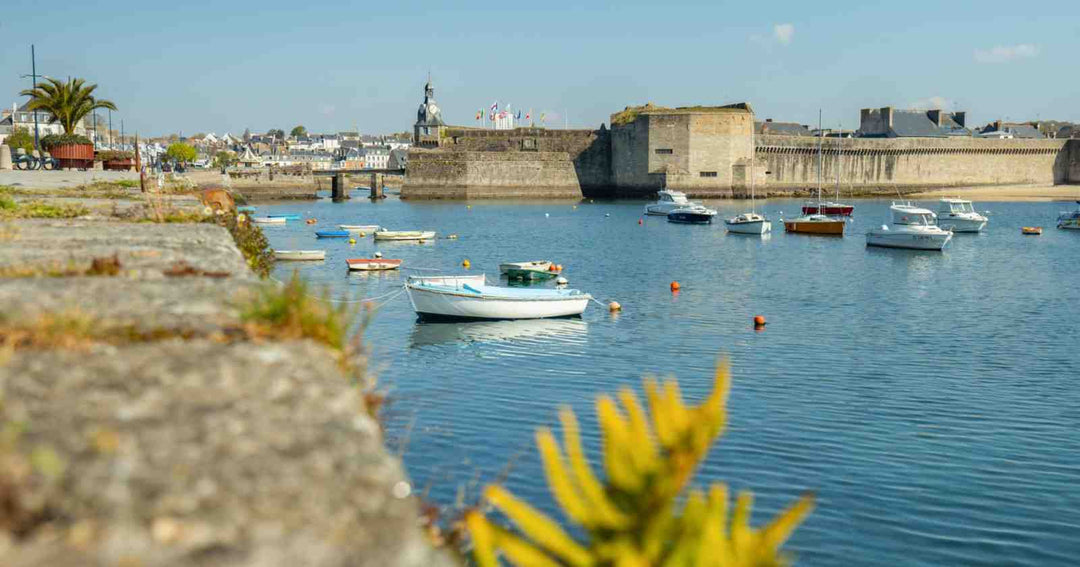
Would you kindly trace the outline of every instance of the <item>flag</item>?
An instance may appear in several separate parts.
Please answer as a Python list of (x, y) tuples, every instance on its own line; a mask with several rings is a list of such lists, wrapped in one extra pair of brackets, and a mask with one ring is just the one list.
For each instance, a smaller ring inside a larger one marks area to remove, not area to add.
[(522, 118), (522, 114), (520, 109), (519, 109), (516, 116), (516, 119), (519, 120)]
[(494, 112), (490, 112), (492, 113), (489, 113), (489, 120), (494, 121), (495, 117), (495, 113)]
[(540, 121), (544, 121), (546, 115), (545, 113), (541, 113), (540, 118), (539, 116)]
[(530, 119), (531, 115), (531, 108), (525, 115), (525, 119), (528, 120)]
[(498, 103), (497, 101), (493, 103), (490, 108), (491, 111), (494, 112), (498, 110)]
[(475, 120), (481, 120), (483, 116), (483, 111), (482, 109), (478, 111), (476, 115)]

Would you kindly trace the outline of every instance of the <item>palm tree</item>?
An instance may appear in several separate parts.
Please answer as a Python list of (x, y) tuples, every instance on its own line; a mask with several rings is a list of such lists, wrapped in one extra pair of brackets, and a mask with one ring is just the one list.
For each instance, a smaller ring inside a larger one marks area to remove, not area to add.
[(92, 93), (97, 88), (96, 84), (85, 85), (85, 81), (79, 78), (71, 79), (66, 83), (46, 76), (46, 83), (39, 84), (33, 89), (23, 90), (19, 95), (31, 97), (27, 107), (30, 111), (45, 110), (52, 114), (51, 123), (60, 122), (66, 134), (70, 135), (74, 134), (76, 125), (85, 117), (97, 109), (118, 110), (112, 101), (96, 99)]

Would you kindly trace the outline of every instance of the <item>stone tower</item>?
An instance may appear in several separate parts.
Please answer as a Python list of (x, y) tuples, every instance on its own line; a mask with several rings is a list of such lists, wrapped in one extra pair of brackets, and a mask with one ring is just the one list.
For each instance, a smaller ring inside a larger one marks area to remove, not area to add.
[(424, 88), (424, 99), (417, 112), (417, 120), (414, 126), (414, 145), (421, 147), (436, 147), (440, 146), (441, 135), (445, 125), (441, 117), (441, 111), (435, 100), (433, 87), (429, 78)]

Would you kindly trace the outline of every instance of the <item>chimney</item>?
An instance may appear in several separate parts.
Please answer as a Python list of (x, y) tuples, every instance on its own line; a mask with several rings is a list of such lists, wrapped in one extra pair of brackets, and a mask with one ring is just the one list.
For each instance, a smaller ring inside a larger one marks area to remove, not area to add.
[(936, 126), (940, 127), (942, 126), (941, 113), (941, 109), (935, 109), (927, 111), (927, 115), (930, 120), (935, 123)]
[(880, 110), (884, 121), (888, 129), (892, 129), (894, 125), (894, 111), (892, 107), (882, 107)]
[(962, 128), (966, 127), (965, 120), (966, 122), (966, 112), (963, 111), (960, 111), (952, 113), (952, 119)]

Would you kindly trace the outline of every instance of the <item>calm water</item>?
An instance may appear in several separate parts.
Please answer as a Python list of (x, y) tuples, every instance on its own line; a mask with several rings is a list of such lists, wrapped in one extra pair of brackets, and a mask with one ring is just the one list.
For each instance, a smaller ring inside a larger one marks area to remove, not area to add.
[[(642, 201), (555, 203), (416, 203), (359, 200), (337, 205), (325, 201), (260, 207), (260, 212), (297, 212), (318, 218), (320, 229), (346, 223), (376, 223), (395, 229), (432, 229), (461, 238), (424, 244), (318, 241), (302, 222), (266, 229), (275, 248), (327, 248), (325, 263), (280, 263), (274, 275), (284, 278), (294, 269), (343, 298), (379, 297), (399, 288), (406, 273), (348, 275), (343, 259), (368, 256), (377, 249), (409, 266), (455, 271), (467, 257), (474, 272), (496, 276), (499, 261), (550, 259), (563, 264), (571, 286), (624, 305), (616, 317), (594, 303), (580, 320), (446, 324), (418, 324), (404, 295), (383, 306), (367, 334), (382, 384), (392, 387), (389, 442), (401, 450), (413, 481), (441, 504), (452, 505), (461, 486), (471, 498), (478, 483), (492, 480), (513, 460), (508, 487), (549, 511), (553, 510), (533, 442), (534, 428), (556, 424), (556, 407), (568, 403), (582, 419), (591, 452), (597, 449), (593, 397), (627, 384), (638, 390), (642, 373), (677, 375), (686, 397), (696, 402), (706, 394), (718, 355), (730, 356), (734, 377), (728, 429), (695, 479), (701, 485), (717, 479), (757, 494), (755, 523), (764, 521), (806, 489), (817, 491), (820, 506), (789, 542), (801, 565), (1038, 565), (1071, 563), (1080, 553), (1080, 285), (1080, 235), (1052, 228), (1063, 203), (976, 203), (992, 220), (982, 235), (957, 235), (943, 254), (865, 248), (864, 232), (885, 218), (886, 201), (857, 201), (856, 215), (844, 239), (784, 234), (777, 216), (798, 212), (797, 201), (768, 201), (763, 208), (779, 230), (764, 238), (726, 234), (722, 226), (673, 225), (655, 216), (638, 225)], [(750, 320), (757, 313), (769, 318), (766, 332), (754, 332)], [(1023, 224), (1047, 227), (1042, 237), (1020, 236)], [(719, 202), (722, 217), (743, 210), (747, 204)], [(683, 286), (678, 296), (667, 289), (673, 279)]]

